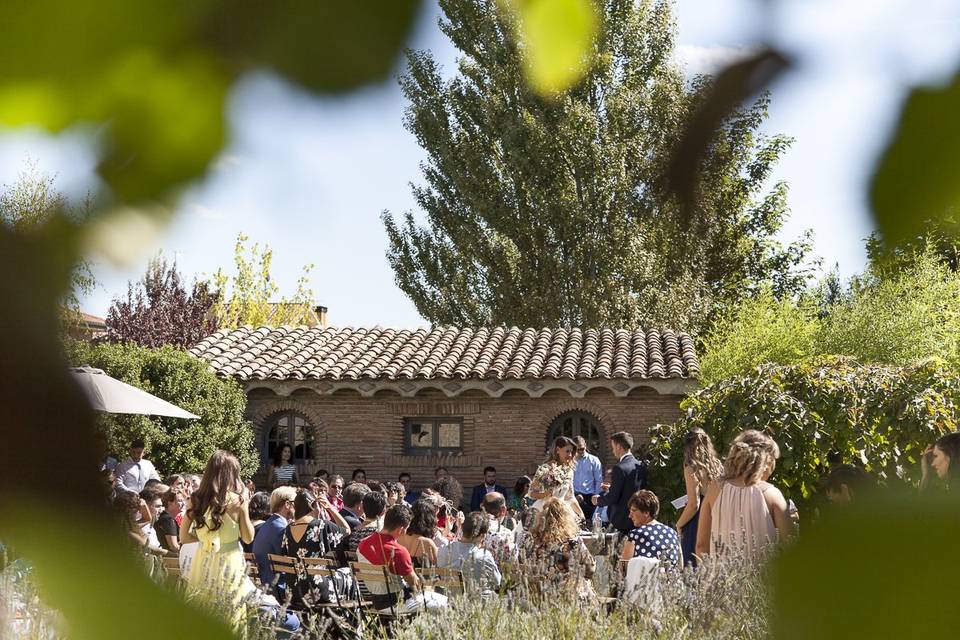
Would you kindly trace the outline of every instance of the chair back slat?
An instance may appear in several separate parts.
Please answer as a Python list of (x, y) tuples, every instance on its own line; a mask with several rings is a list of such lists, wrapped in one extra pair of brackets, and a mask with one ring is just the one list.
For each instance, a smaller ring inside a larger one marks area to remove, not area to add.
[(452, 595), (462, 595), (465, 590), (463, 572), (460, 570), (444, 568), (422, 568), (417, 571), (425, 587), (439, 588)]

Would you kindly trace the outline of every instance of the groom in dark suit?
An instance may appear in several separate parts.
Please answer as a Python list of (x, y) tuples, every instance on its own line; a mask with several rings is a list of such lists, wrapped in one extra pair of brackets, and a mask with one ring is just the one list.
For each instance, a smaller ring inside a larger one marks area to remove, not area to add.
[(471, 511), (479, 511), (485, 496), (489, 493), (495, 492), (506, 496), (506, 488), (496, 483), (496, 470), (493, 466), (488, 466), (483, 469), (484, 477), (484, 482), (474, 488), (471, 498), (470, 507)]
[(610, 437), (610, 443), (613, 454), (619, 458), (619, 462), (612, 468), (611, 481), (606, 493), (592, 498), (592, 502), (596, 505), (608, 507), (609, 520), (614, 527), (623, 536), (633, 528), (629, 515), (628, 501), (635, 492), (647, 487), (647, 469), (646, 464), (636, 459), (632, 454), (633, 438), (628, 432), (617, 432)]

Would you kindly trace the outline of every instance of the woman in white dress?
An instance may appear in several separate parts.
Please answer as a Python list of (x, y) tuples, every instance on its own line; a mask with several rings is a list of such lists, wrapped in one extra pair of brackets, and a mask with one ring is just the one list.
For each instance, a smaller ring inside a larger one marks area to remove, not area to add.
[(531, 507), (538, 511), (542, 508), (545, 498), (555, 497), (566, 503), (580, 519), (584, 519), (584, 515), (575, 497), (573, 485), (573, 476), (576, 463), (575, 458), (576, 445), (571, 439), (564, 436), (559, 436), (554, 440), (549, 454), (545, 463), (539, 466), (530, 486), (528, 495), (537, 500)]

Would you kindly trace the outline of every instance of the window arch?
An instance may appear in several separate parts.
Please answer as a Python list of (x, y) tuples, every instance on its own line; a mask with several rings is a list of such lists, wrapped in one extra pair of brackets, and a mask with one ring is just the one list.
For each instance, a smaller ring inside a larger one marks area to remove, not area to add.
[(293, 449), (293, 457), (295, 462), (314, 458), (314, 427), (304, 415), (295, 411), (288, 410), (272, 414), (267, 420), (263, 429), (263, 443), (262, 450), (264, 461), (268, 462), (272, 460), (278, 446), (282, 443), (288, 443)]
[(547, 432), (546, 447), (549, 448), (555, 438), (562, 435), (571, 438), (582, 436), (587, 442), (588, 450), (596, 455), (601, 449), (602, 440), (600, 423), (592, 414), (582, 411), (568, 411), (557, 416), (551, 424)]

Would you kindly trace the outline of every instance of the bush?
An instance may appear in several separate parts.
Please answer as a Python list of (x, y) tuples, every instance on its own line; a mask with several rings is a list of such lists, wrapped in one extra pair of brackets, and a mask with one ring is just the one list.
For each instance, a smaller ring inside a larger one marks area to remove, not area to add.
[(860, 465), (885, 483), (912, 483), (919, 479), (919, 462), (923, 449), (941, 435), (957, 429), (960, 380), (942, 361), (932, 360), (905, 367), (862, 365), (848, 358), (827, 357), (788, 366), (765, 365), (744, 376), (739, 376), (707, 387), (686, 399), (681, 406), (687, 415), (674, 425), (654, 427), (655, 448), (664, 469), (653, 475), (665, 480), (659, 489), (672, 496), (683, 493), (681, 466), (682, 453), (677, 445), (690, 427), (701, 427), (711, 435), (722, 457), (733, 437), (744, 429), (759, 429), (771, 434), (782, 450), (773, 481), (798, 503), (808, 500), (817, 489), (820, 478), (830, 464), (849, 463)]
[(901, 271), (875, 271), (855, 280), (847, 292), (817, 308), (810, 296), (795, 300), (777, 300), (768, 293), (762, 293), (727, 312), (702, 339), (701, 383), (712, 384), (735, 375), (746, 375), (759, 365), (767, 363), (792, 364), (814, 356), (837, 354), (854, 357), (861, 363), (907, 365), (929, 357), (939, 357), (956, 367), (960, 367), (960, 275), (929, 254), (922, 254)]
[(211, 454), (218, 448), (229, 450), (237, 456), (244, 475), (252, 475), (257, 469), (260, 460), (254, 448), (252, 426), (244, 417), (246, 396), (236, 381), (219, 379), (208, 369), (206, 364), (179, 348), (170, 346), (153, 349), (129, 344), (106, 344), (94, 345), (84, 342), (74, 342), (67, 345), (69, 359), (76, 366), (87, 365), (104, 370), (108, 375), (140, 388), (200, 416), (198, 420), (103, 414), (99, 420), (109, 451), (124, 457), (132, 439), (142, 437), (147, 445), (149, 457), (162, 473), (183, 472), (200, 472)]

